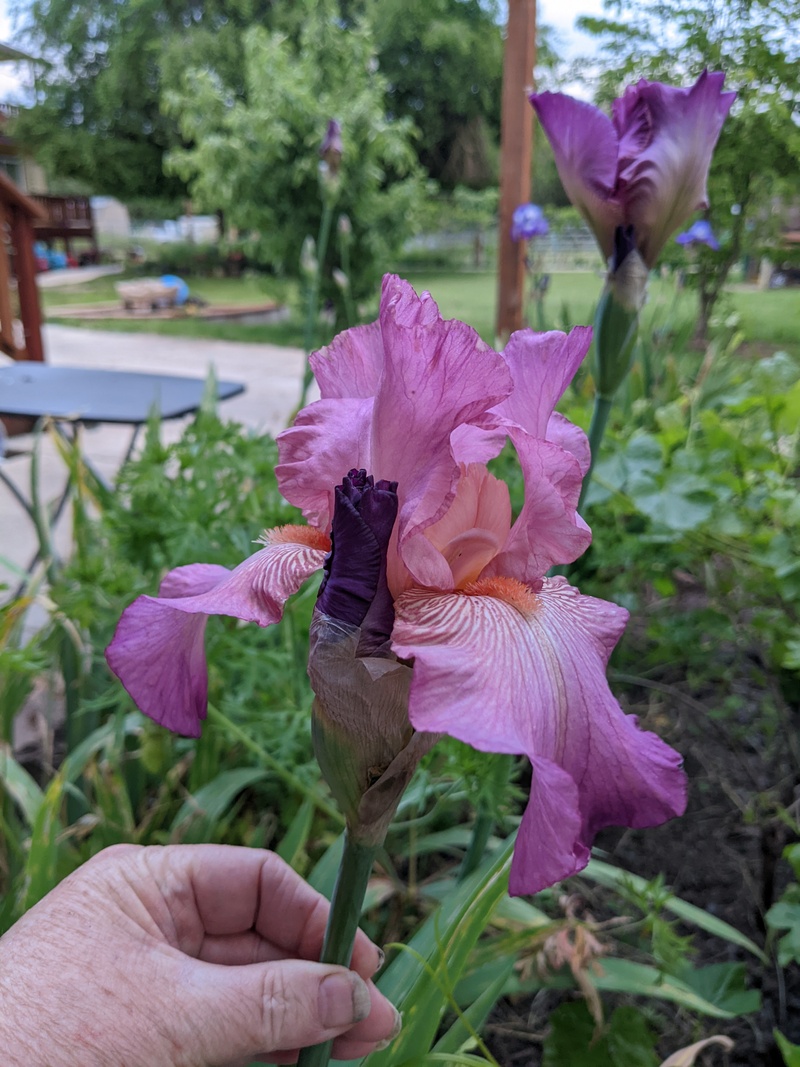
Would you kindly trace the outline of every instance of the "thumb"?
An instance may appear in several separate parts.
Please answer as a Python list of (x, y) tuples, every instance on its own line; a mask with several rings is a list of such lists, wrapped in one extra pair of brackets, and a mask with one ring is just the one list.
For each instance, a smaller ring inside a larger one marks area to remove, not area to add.
[(186, 1032), (177, 1036), (196, 1051), (200, 1062), (214, 1065), (227, 1063), (239, 1057), (249, 1057), (278, 1050), (302, 1048), (327, 1041), (341, 1034), (370, 1014), (371, 998), (368, 986), (356, 973), (345, 968), (290, 959), (246, 966), (227, 966), (193, 962), (189, 975), (182, 977), (180, 1023)]

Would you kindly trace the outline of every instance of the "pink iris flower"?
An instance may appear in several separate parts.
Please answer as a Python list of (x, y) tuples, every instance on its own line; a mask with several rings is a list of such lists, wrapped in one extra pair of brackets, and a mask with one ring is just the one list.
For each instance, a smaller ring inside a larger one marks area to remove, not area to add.
[[(393, 276), (385, 277), (378, 322), (348, 330), (310, 358), (322, 398), (301, 410), (293, 425), (279, 436), (278, 482), (285, 497), (301, 509), (308, 523), (267, 531), (262, 548), (232, 571), (199, 563), (167, 573), (158, 597), (140, 596), (124, 613), (106, 657), (142, 711), (175, 731), (196, 736), (206, 712), (207, 678), (203, 647), (206, 616), (218, 613), (267, 625), (280, 620), (285, 600), (322, 566), (329, 549), (335, 489), (347, 471), (363, 471), (397, 485), (398, 514), (388, 545), (386, 574), (394, 608), (392, 651), (413, 666), (409, 703), (409, 720), (417, 731), (448, 734), (485, 751), (528, 755), (533, 765), (531, 796), (520, 829), (511, 875), (511, 892), (533, 893), (583, 868), (595, 834), (606, 825), (652, 826), (681, 813), (686, 803), (680, 755), (622, 711), (607, 685), (605, 666), (628, 618), (623, 608), (579, 593), (562, 578), (545, 578), (548, 568), (577, 559), (592, 537), (575, 509), (590, 456), (585, 434), (553, 410), (591, 344), (591, 330), (514, 334), (502, 355), (488, 348), (471, 328), (458, 321), (443, 321), (432, 298)], [(508, 489), (485, 465), (509, 440), (515, 445), (525, 479), (525, 501), (514, 521)]]
[(642, 79), (613, 102), (611, 119), (594, 106), (565, 95), (547, 92), (531, 95), (530, 100), (553, 149), (559, 175), (568, 197), (590, 223), (606, 260), (613, 254), (615, 228), (633, 225), (639, 252), (648, 268), (652, 267), (669, 236), (695, 211), (708, 207), (706, 183), (713, 150), (736, 94), (722, 91), (725, 74), (704, 72), (692, 88), (682, 89)]

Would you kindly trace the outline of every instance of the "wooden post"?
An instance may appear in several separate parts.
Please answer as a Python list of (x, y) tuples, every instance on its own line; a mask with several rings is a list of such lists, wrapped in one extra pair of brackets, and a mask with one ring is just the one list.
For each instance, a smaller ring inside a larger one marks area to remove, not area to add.
[(16, 350), (13, 327), (13, 315), (10, 290), (11, 282), (11, 271), (6, 240), (6, 211), (0, 203), (0, 349), (8, 355), (14, 358)]
[(12, 232), (16, 255), (16, 270), (20, 311), (24, 334), (27, 360), (44, 361), (44, 354), (41, 336), (41, 317), (36, 279), (36, 268), (33, 248), (35, 237), (31, 220), (17, 207), (12, 214)]
[(504, 59), (501, 124), (501, 159), (498, 256), (498, 290), (496, 332), (499, 345), (504, 345), (511, 333), (522, 328), (525, 278), (523, 243), (511, 241), (512, 216), (516, 207), (531, 200), (531, 179), (533, 112), (525, 91), (532, 86), (536, 41), (536, 0), (509, 0)]

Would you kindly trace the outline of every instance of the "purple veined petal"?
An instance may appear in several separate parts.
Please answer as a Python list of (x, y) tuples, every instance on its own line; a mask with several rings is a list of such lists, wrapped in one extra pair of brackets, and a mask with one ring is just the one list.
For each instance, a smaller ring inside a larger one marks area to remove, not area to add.
[(497, 420), (490, 414), (486, 422), (486, 429), (481, 424), (482, 420), (473, 424), (462, 424), (451, 433), (450, 444), (455, 460), (461, 464), (480, 463), (485, 464), (500, 455), (508, 439), (504, 428), (498, 428)]
[[(539, 771), (532, 808), (523, 824), (514, 892), (532, 892), (577, 870), (587, 858), (595, 834), (605, 826), (651, 827), (684, 812), (687, 789), (679, 755), (654, 734), (639, 730), (635, 717), (625, 715), (610, 691), (605, 675), (606, 662), (625, 624), (627, 613), (616, 605), (582, 595), (561, 579), (545, 579), (534, 588), (508, 578), (481, 579), (462, 594), (410, 589), (397, 600), (392, 645), (399, 658), (414, 660), (409, 713), (416, 730), (445, 732), (481, 750), (528, 754)], [(545, 837), (534, 841), (532, 831), (540, 821), (536, 811), (549, 813), (550, 829)], [(574, 783), (575, 793), (548, 763), (560, 768)]]
[(588, 352), (593, 332), (591, 327), (575, 327), (568, 334), (558, 331), (539, 333), (528, 329), (512, 333), (503, 353), (513, 379), (513, 391), (494, 410), (535, 437), (545, 439), (550, 417)]
[(614, 114), (622, 145), (629, 149), (621, 155), (617, 190), (626, 221), (635, 227), (640, 254), (648, 266), (652, 266), (670, 235), (695, 211), (708, 207), (706, 185), (711, 158), (722, 127), (736, 94), (721, 92), (725, 74), (704, 72), (693, 87), (682, 89), (642, 80), (615, 103)]
[(594, 106), (562, 94), (545, 92), (531, 95), (530, 100), (553, 150), (560, 179), (570, 200), (585, 217), (595, 234), (605, 259), (609, 258), (613, 249), (614, 229), (623, 222), (622, 210), (615, 196), (617, 174), (618, 138), (611, 120)]
[(340, 483), (344, 473), (351, 469), (373, 470), (371, 455), (371, 432), (373, 400), (354, 397), (323, 399), (306, 407), (298, 414), (293, 425), (277, 436), (280, 461), (276, 468), (276, 475), (281, 492), (288, 501), (301, 509), (309, 524), (323, 531), (329, 530), (333, 514), (335, 486)]
[(161, 588), (180, 595), (170, 597), (140, 596), (124, 611), (106, 655), (107, 662), (142, 712), (171, 730), (190, 736), (199, 736), (201, 720), (206, 717), (207, 691), (207, 672), (204, 648), (205, 627), (208, 615), (225, 615), (266, 626), (280, 620), (285, 602), (313, 572), (319, 569), (330, 547), (329, 538), (309, 527), (287, 526), (265, 533), (265, 546), (232, 571), (200, 564), (179, 568), (166, 577)]
[(322, 399), (353, 397), (371, 398), (376, 395), (383, 365), (383, 347), (380, 326), (377, 321), (367, 325), (357, 326), (339, 333), (326, 347), (310, 355), (310, 362)]
[[(437, 307), (428, 294), (418, 297), (407, 283), (388, 275), (384, 280), (380, 319), (385, 353), (384, 367), (372, 419), (371, 470), (376, 477), (397, 481), (401, 509), (395, 539), (401, 559), (410, 568), (404, 549), (408, 541), (442, 516), (452, 502), (460, 471), (451, 446), (451, 436), (458, 427), (474, 422), (511, 392), (511, 378), (503, 358), (484, 344), (473, 329), (456, 320), (442, 321)], [(424, 585), (432, 576), (425, 571), (414, 572), (415, 579)], [(390, 587), (397, 593), (396, 579), (390, 572)], [(414, 566), (423, 556), (414, 552)]]
[(159, 586), (159, 598), (175, 598), (195, 596), (209, 591), (218, 585), (230, 575), (230, 569), (220, 565), (199, 563), (182, 566), (169, 571), (163, 578)]

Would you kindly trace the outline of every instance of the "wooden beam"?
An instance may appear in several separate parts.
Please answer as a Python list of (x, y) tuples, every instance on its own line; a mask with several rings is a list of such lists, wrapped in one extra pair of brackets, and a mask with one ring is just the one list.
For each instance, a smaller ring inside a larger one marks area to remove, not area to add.
[(511, 333), (522, 328), (525, 280), (524, 251), (522, 243), (511, 241), (512, 216), (516, 207), (531, 200), (531, 184), (533, 112), (525, 90), (532, 88), (536, 41), (536, 0), (508, 0), (508, 17), (504, 55), (501, 126), (501, 156), (498, 257), (498, 288), (496, 332), (499, 345), (504, 345)]
[(15, 250), (15, 266), (17, 278), (20, 312), (25, 338), (26, 360), (45, 361), (41, 335), (41, 318), (34, 252), (33, 247), (35, 238), (30, 218), (20, 210), (12, 209), (12, 238)]
[(14, 357), (16, 350), (14, 339), (12, 302), (11, 301), (11, 272), (7, 244), (7, 239), (11, 232), (7, 230), (7, 210), (0, 202), (0, 348), (8, 355)]

